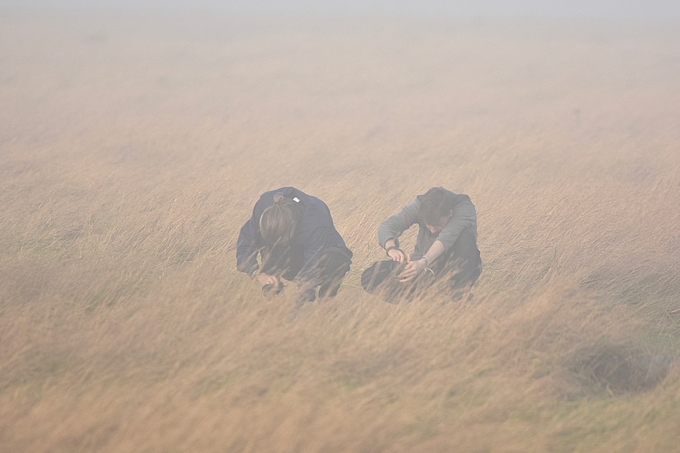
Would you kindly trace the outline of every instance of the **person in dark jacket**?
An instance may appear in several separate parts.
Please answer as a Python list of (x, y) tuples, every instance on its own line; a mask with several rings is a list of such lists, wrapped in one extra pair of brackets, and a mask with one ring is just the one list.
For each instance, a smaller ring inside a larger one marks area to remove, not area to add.
[[(382, 223), (378, 230), (379, 245), (387, 252), (389, 260), (376, 262), (363, 272), (361, 281), (365, 290), (371, 293), (380, 292), (387, 301), (393, 302), (414, 296), (418, 290), (429, 287), (436, 281), (447, 279), (450, 290), (454, 293), (463, 292), (475, 283), (482, 271), (482, 263), (477, 243), (477, 218), (475, 208), (468, 195), (454, 193), (441, 187), (434, 187)], [(409, 255), (399, 248), (399, 238), (403, 232), (414, 224), (420, 225), (414, 252)]]
[(337, 293), (341, 283), (351, 264), (352, 253), (334, 226), (329, 208), (323, 201), (292, 187), (284, 187), (263, 193), (255, 206), (251, 217), (241, 228), (237, 244), (237, 269), (246, 273), (260, 283), (266, 296), (280, 293), (284, 287), (282, 279), (296, 282), (300, 290), (298, 303), (315, 300), (317, 289), (319, 297), (334, 297)]

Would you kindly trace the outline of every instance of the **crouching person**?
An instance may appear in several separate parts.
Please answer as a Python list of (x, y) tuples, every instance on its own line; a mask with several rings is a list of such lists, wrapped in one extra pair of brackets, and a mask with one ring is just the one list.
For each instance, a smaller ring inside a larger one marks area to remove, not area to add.
[(296, 282), (299, 289), (298, 303), (315, 300), (317, 291), (320, 298), (335, 296), (351, 264), (352, 253), (334, 226), (329, 209), (323, 201), (292, 187), (285, 187), (262, 194), (255, 206), (251, 217), (241, 228), (237, 244), (237, 268), (259, 282), (267, 298), (284, 290), (282, 279)]
[[(434, 187), (382, 223), (378, 230), (379, 245), (385, 249), (389, 260), (376, 262), (363, 272), (361, 280), (363, 288), (370, 293), (380, 293), (386, 301), (395, 303), (403, 299), (408, 299), (437, 282), (441, 283), (444, 289), (456, 297), (466, 292), (476, 281), (482, 272), (482, 264), (477, 244), (477, 220), (475, 207), (467, 195), (454, 193), (441, 187)], [(418, 224), (419, 230), (414, 252), (409, 255), (399, 248), (399, 238), (403, 232), (414, 224)]]

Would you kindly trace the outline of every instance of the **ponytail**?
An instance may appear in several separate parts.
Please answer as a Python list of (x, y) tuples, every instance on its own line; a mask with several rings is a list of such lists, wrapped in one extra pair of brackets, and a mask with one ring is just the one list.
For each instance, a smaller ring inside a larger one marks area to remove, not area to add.
[(282, 193), (277, 193), (274, 197), (274, 204), (264, 210), (259, 220), (260, 233), (266, 245), (273, 246), (279, 244), (286, 244), (291, 241), (295, 231), (296, 222), (295, 203), (292, 199), (284, 197)]

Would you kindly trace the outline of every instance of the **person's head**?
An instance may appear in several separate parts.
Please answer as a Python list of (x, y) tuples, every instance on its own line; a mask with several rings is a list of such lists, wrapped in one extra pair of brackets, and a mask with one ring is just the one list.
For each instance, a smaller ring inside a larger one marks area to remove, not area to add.
[(448, 195), (448, 193), (443, 187), (433, 187), (420, 198), (420, 208), (419, 213), (429, 231), (433, 234), (439, 233), (447, 225), (453, 214), (453, 210), (452, 201)]
[(274, 204), (264, 210), (259, 220), (260, 233), (265, 243), (268, 247), (272, 247), (276, 245), (287, 245), (292, 239), (295, 231), (296, 223), (295, 203), (292, 199), (284, 197), (282, 193), (277, 193), (274, 197)]

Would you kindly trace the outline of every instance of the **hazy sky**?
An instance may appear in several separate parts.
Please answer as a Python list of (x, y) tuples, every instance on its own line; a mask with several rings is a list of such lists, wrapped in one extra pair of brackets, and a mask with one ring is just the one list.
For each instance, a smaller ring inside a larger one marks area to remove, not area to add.
[(468, 1), (440, 0), (235, 0), (0, 0), (0, 7), (27, 9), (69, 9), (178, 11), (219, 11), (228, 13), (282, 15), (357, 15), (440, 16), (466, 18), (476, 17), (509, 18), (535, 17), (540, 18), (565, 18), (629, 20), (676, 20), (680, 19), (680, 0), (472, 0)]

